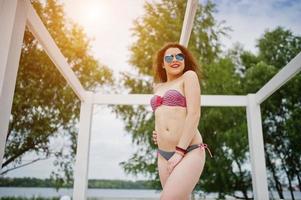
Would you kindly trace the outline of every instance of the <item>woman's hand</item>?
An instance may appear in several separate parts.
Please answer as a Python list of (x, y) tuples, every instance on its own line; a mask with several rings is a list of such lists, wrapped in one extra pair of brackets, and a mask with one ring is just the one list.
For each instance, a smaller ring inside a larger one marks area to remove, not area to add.
[(155, 130), (154, 130), (152, 135), (152, 139), (155, 145), (157, 145), (157, 134)]
[(182, 160), (183, 157), (184, 156), (176, 152), (168, 161), (168, 164), (167, 169), (169, 173), (170, 175), (171, 173), (178, 163)]

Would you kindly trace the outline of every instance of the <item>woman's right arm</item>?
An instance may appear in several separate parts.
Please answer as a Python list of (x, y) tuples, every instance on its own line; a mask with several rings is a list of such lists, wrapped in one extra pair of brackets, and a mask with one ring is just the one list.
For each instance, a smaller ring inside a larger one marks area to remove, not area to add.
[[(155, 130), (153, 130), (152, 135), (152, 139), (155, 145), (157, 145), (157, 134)], [(154, 94), (157, 90), (160, 84), (161, 85), (160, 83), (153, 83), (153, 92)]]

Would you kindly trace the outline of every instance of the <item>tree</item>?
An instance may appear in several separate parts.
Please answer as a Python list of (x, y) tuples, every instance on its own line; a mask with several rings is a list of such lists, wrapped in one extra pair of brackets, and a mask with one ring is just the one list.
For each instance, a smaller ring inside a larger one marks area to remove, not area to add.
[[(59, 160), (54, 163), (62, 168), (69, 181), (72, 177), (72, 164), (76, 149), (76, 135), (78, 131), (76, 125), (79, 119), (79, 110), (80, 102), (59, 72), (41, 47), (38, 42), (27, 29), (25, 32), (16, 84), (11, 116), (7, 138), (4, 159), (2, 166), (3, 170), (2, 175), (12, 170), (52, 156), (57, 156)], [(104, 84), (113, 84), (112, 73), (106, 66), (99, 63), (90, 53), (90, 41), (85, 35), (83, 30), (76, 24), (66, 20), (62, 5), (54, 0), (49, 0), (44, 4), (39, 1), (31, 1), (34, 7), (53, 38), (67, 60), (70, 66), (86, 90), (93, 90)], [(69, 151), (57, 150), (53, 152), (49, 145), (51, 139), (57, 137), (64, 138), (70, 141), (68, 145)], [(22, 157), (29, 153), (35, 153), (38, 158), (27, 163), (23, 163)], [(63, 174), (54, 172), (55, 177)]]
[[(297, 75), (279, 90), (264, 102), (261, 107), (262, 114), (263, 128), (266, 156), (267, 166), (270, 172), (270, 187), (277, 190), (280, 198), (283, 198), (283, 184), (288, 184), (292, 199), (294, 199), (293, 190), (293, 183), (296, 182), (299, 187), (300, 192), (301, 190), (300, 168), (301, 158), (300, 145), (297, 144), (301, 138), (299, 130), (300, 125), (301, 101), (301, 76)], [(254, 55), (250, 52), (246, 52), (241, 55), (243, 65), (245, 66), (245, 77), (243, 81), (246, 92), (255, 92), (277, 72), (298, 54), (301, 50), (301, 36), (294, 36), (292, 32), (281, 27), (278, 27), (271, 31), (266, 31), (262, 37), (258, 41), (257, 47), (260, 49), (258, 55)]]
[[(207, 159), (203, 175), (202, 176), (202, 180), (197, 187), (198, 188), (207, 192), (218, 192), (219, 196), (218, 199), (223, 199), (227, 195), (231, 195), (237, 198), (243, 198), (248, 199), (247, 191), (251, 189), (251, 181), (250, 170), (246, 167), (246, 163), (248, 160), (248, 147), (246, 114), (244, 108), (217, 108), (203, 107), (201, 119), (199, 126), (204, 141), (210, 145), (214, 156), (213, 159)], [(233, 59), (233, 52), (229, 52), (225, 57), (221, 57), (206, 67), (205, 76), (209, 77), (203, 81), (202, 89), (203, 93), (208, 94), (238, 95), (242, 95), (243, 91), (240, 79), (240, 75)], [(244, 195), (242, 196), (235, 194), (236, 191), (240, 191)]]

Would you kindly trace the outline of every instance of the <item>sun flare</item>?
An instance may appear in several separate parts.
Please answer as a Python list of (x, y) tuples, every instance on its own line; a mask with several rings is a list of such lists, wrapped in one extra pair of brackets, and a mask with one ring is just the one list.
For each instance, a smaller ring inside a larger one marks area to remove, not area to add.
[(102, 2), (102, 1), (97, 0), (99, 1), (93, 0), (95, 1), (89, 0), (91, 1), (86, 1), (85, 3), (80, 10), (81, 21), (87, 26), (92, 26), (96, 24), (101, 25), (106, 25), (106, 21), (108, 9)]

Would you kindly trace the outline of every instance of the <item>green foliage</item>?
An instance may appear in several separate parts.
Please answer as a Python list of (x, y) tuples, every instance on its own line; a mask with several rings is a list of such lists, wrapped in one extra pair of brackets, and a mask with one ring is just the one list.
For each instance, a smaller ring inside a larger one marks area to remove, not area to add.
[[(152, 75), (152, 60), (154, 53), (166, 43), (179, 41), (187, 2), (183, 0), (174, 1), (170, 0), (164, 0), (160, 3), (145, 3), (144, 9), (145, 13), (142, 17), (137, 19), (134, 23), (132, 30), (134, 38), (137, 40), (131, 45), (130, 50), (133, 56), (130, 57), (130, 63), (138, 69), (140, 74), (147, 75)], [(202, 64), (210, 63), (217, 55), (220, 51), (220, 42), (218, 37), (223, 34), (230, 28), (226, 27), (222, 27), (223, 23), (216, 22), (212, 15), (215, 6), (209, 1), (207, 4), (198, 6), (190, 41), (189, 48), (196, 56)]]
[[(214, 156), (212, 159), (208, 158), (206, 164), (201, 180), (196, 188), (208, 192), (218, 192), (220, 198), (225, 198), (226, 195), (230, 195), (235, 196), (234, 191), (241, 191), (247, 197), (247, 191), (251, 189), (251, 181), (250, 172), (246, 164), (248, 156), (248, 146), (246, 114), (244, 108), (217, 108), (203, 107), (201, 119), (199, 126), (203, 139), (210, 147)], [(204, 71), (206, 79), (202, 81), (202, 94), (240, 95), (244, 94), (241, 78), (241, 73), (237, 70), (238, 68), (233, 60), (234, 54), (237, 50), (232, 50), (226, 57), (222, 58), (222, 57), (204, 67)]]
[(268, 81), (276, 74), (277, 70), (274, 66), (266, 64), (265, 62), (261, 61), (259, 61), (259, 62), (255, 64), (247, 70), (246, 69), (245, 77), (243, 80), (244, 89), (246, 92), (247, 93), (255, 93)]
[[(76, 147), (76, 139), (77, 129), (76, 124), (78, 123), (80, 102), (72, 90), (56, 68), (48, 56), (43, 50), (38, 42), (27, 29), (25, 32), (16, 84), (11, 117), (5, 151), (2, 174), (21, 166), (54, 156), (58, 158), (55, 165), (61, 167), (61, 171), (54, 172), (53, 177), (61, 177), (63, 173), (69, 180), (72, 176), (72, 165), (74, 158)], [(66, 58), (69, 65), (81, 82), (85, 89), (89, 90), (93, 90), (102, 85), (107, 84), (113, 84), (112, 73), (107, 67), (100, 64), (90, 53), (90, 42), (85, 35), (83, 30), (77, 25), (66, 20), (64, 16), (63, 6), (55, 0), (50, 0), (43, 4), (38, 1), (33, 1), (32, 3), (47, 29)], [(67, 141), (71, 141), (61, 149), (50, 149), (49, 145), (52, 138), (63, 138)], [(36, 159), (28, 163), (24, 163), (22, 159), (25, 155), (30, 153), (36, 155)]]
[(293, 34), (290, 30), (286, 30), (281, 27), (277, 27), (275, 30), (271, 31), (266, 31), (263, 37), (258, 40), (258, 42), (257, 47), (258, 47), (260, 51), (259, 55), (261, 59), (265, 62), (270, 65), (272, 65), (278, 69), (282, 68), (284, 66), (293, 58), (300, 52), (301, 42), (301, 37), (293, 35)]
[(224, 58), (220, 58), (220, 59), (205, 66), (204, 65), (204, 70), (205, 80), (202, 81), (202, 86), (201, 84), (203, 94), (212, 94), (237, 95), (242, 94), (242, 90), (241, 81), (238, 73), (236, 73), (236, 67), (232, 60), (228, 57)]

